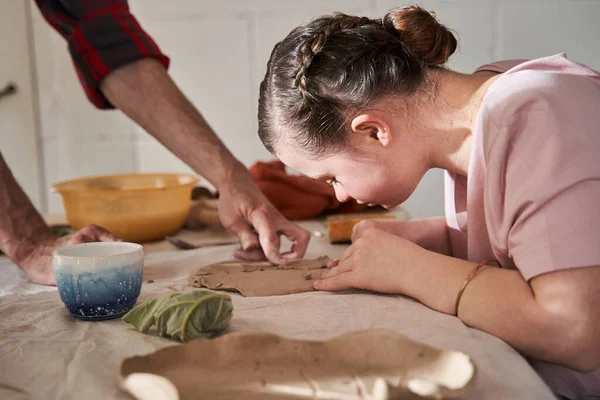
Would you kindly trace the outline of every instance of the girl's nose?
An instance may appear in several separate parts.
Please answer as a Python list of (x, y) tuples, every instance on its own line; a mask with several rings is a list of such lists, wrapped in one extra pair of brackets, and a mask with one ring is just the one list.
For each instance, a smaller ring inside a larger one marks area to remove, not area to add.
[(342, 203), (350, 200), (351, 198), (341, 185), (336, 185), (335, 188), (335, 192), (337, 200)]

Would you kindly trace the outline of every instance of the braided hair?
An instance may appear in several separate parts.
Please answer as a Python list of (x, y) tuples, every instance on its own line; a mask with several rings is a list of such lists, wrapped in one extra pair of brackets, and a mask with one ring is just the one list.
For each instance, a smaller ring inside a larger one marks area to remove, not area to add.
[(310, 93), (307, 88), (307, 72), (314, 58), (322, 51), (325, 44), (332, 35), (340, 31), (345, 30), (354, 29), (371, 24), (377, 24), (377, 22), (373, 21), (366, 17), (354, 17), (341, 14), (334, 14), (332, 23), (321, 32), (315, 32), (312, 39), (307, 39), (298, 49), (299, 68), (296, 74), (294, 83), (303, 99), (310, 97)]
[(351, 16), (339, 13), (321, 17), (305, 25), (297, 27), (282, 41), (275, 46), (268, 63), (265, 77), (260, 87), (259, 110), (259, 135), (266, 148), (273, 153), (283, 128), (292, 134), (291, 140), (311, 155), (317, 157), (329, 152), (342, 150), (347, 144), (349, 120), (355, 112), (370, 105), (386, 96), (409, 96), (422, 86), (426, 69), (443, 65), (456, 48), (457, 42), (452, 33), (437, 21), (433, 15), (419, 7), (408, 7), (403, 9), (393, 10), (381, 19)]

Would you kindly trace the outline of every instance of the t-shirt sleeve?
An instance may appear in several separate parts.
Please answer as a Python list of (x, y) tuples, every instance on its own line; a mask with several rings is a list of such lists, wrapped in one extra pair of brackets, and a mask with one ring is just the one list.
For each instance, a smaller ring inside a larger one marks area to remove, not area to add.
[(509, 106), (493, 120), (500, 133), (488, 143), (488, 168), (493, 168), (496, 181), (490, 185), (501, 189), (494, 192), (487, 191), (485, 195), (500, 197), (495, 200), (500, 206), (502, 223), (497, 226), (506, 231), (506, 245), (509, 256), (527, 280), (543, 273), (565, 269), (600, 265), (600, 113), (597, 108), (600, 103), (600, 84), (592, 79), (552, 77), (541, 78), (549, 80), (537, 86), (539, 91), (516, 100), (520, 104)]
[(119, 67), (143, 58), (155, 58), (167, 69), (169, 65), (169, 58), (161, 52), (154, 40), (145, 32), (131, 12), (127, 0), (84, 1), (74, 0), (35, 0), (44, 18), (66, 39), (73, 62), (83, 88), (89, 100), (98, 108), (113, 108), (98, 88), (105, 77)]

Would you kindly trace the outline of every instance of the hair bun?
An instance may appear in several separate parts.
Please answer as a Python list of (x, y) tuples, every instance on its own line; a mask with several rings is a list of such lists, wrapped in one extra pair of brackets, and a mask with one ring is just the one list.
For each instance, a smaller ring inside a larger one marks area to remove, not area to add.
[(392, 10), (385, 15), (383, 19), (383, 24), (386, 30), (397, 36), (413, 54), (423, 60), (424, 64), (430, 66), (444, 65), (457, 48), (457, 40), (451, 31), (443, 25), (438, 22), (434, 15), (422, 8), (417, 6), (410, 6), (404, 8)]

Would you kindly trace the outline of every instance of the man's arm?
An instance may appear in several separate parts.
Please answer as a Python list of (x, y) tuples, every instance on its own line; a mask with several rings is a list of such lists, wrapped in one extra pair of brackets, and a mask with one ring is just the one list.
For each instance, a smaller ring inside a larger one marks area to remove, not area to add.
[(55, 249), (66, 245), (98, 241), (119, 241), (121, 240), (102, 228), (92, 225), (64, 237), (55, 237), (43, 219), (15, 179), (0, 152), (0, 249), (16, 263), (25, 273), (30, 282), (48, 285), (55, 285), (51, 256)]
[(127, 0), (35, 0), (43, 17), (67, 42), (74, 66), (83, 88), (88, 98), (96, 107), (106, 109), (114, 108), (101, 92), (99, 86), (107, 75), (119, 68), (140, 59), (153, 58), (168, 69), (170, 59), (159, 48), (155, 42), (142, 28), (136, 19), (130, 12)]
[(221, 187), (231, 181), (234, 175), (240, 173), (252, 180), (245, 167), (234, 157), (217, 136), (198, 111), (182, 93), (159, 62), (152, 59), (143, 59), (119, 68), (107, 76), (100, 85), (100, 90), (111, 103), (126, 114), (193, 169), (199, 173), (217, 188)]
[(0, 249), (13, 260), (19, 262), (28, 252), (27, 248), (34, 247), (37, 241), (50, 238), (52, 234), (49, 228), (41, 216), (36, 210), (27, 196), (16, 181), (0, 152)]
[[(229, 151), (216, 135), (201, 115), (177, 87), (161, 64), (152, 59), (143, 59), (120, 68), (108, 75), (100, 85), (100, 89), (107, 99), (145, 129), (177, 156), (214, 185), (219, 193), (219, 209), (222, 223), (239, 237), (243, 250), (235, 254), (240, 258), (255, 259), (264, 257), (261, 248), (269, 260), (279, 264), (290, 258), (303, 257), (310, 235), (302, 228), (288, 221), (270, 203), (258, 188), (248, 171)], [(288, 254), (280, 255), (279, 251), (280, 243), (279, 234), (285, 234), (295, 245)], [(257, 231), (258, 237), (253, 233), (252, 228)]]
[[(198, 173), (214, 184), (220, 194), (219, 206), (222, 223), (239, 237), (242, 247), (236, 254), (240, 258), (253, 259), (265, 257), (275, 263), (285, 263), (287, 259), (304, 256), (310, 235), (306, 230), (286, 220), (263, 195), (244, 166), (236, 160), (170, 78), (166, 71), (168, 60), (149, 35), (145, 33), (130, 11), (126, 0), (36, 0), (44, 17), (68, 42), (73, 61), (88, 97), (96, 106), (105, 108), (116, 107), (123, 111)], [(292, 251), (283, 255), (279, 253), (281, 233), (293, 242)]]

